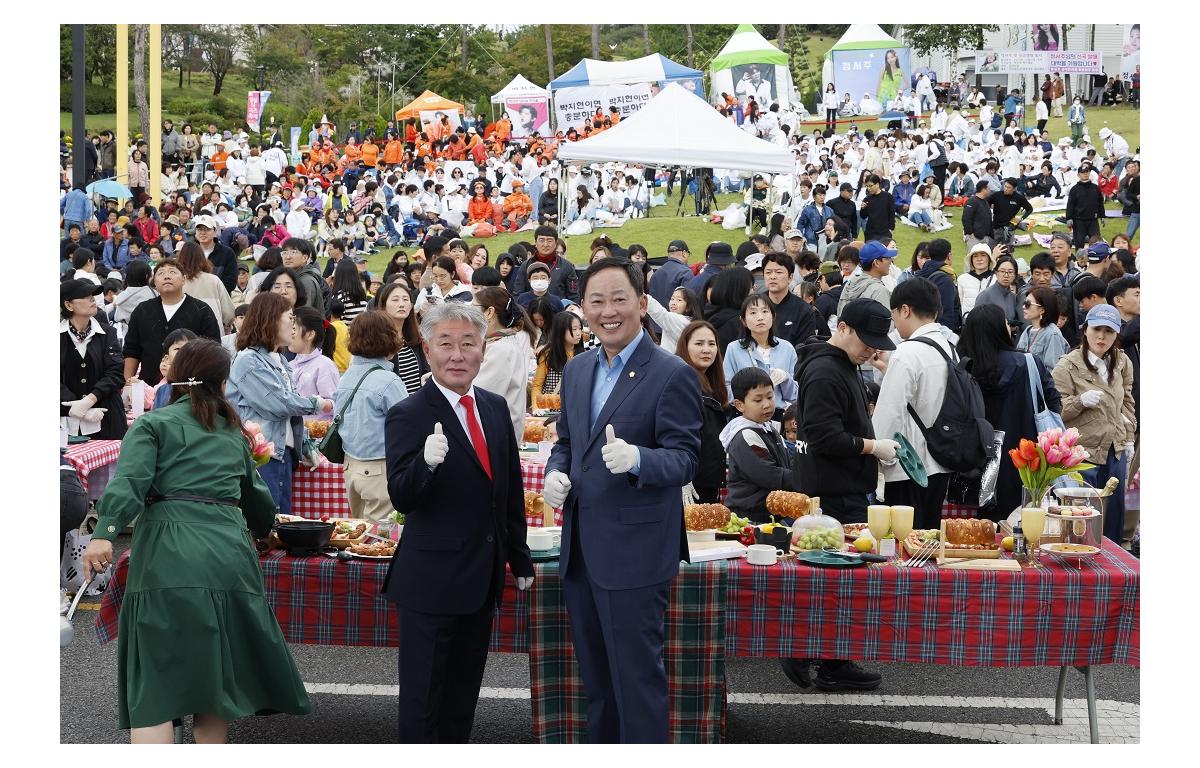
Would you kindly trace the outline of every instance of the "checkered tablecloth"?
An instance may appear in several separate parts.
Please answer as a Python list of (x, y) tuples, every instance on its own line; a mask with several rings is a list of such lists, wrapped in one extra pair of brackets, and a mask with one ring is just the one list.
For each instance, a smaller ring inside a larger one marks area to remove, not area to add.
[[(108, 474), (119, 459), (121, 447), (121, 440), (90, 440), (90, 441), (69, 446), (63, 455), (76, 470), (84, 490), (88, 492), (89, 498), (98, 498), (107, 482)], [(99, 480), (102, 473), (103, 478), (96, 488), (89, 488), (89, 477), (95, 471)]]
[[(394, 606), (379, 594), (389, 562), (358, 560), (344, 562), (322, 555), (307, 557), (290, 557), (282, 550), (274, 550), (260, 559), (266, 596), (274, 611), (284, 637), (289, 643), (346, 646), (398, 647), (397, 613)], [(517, 591), (511, 573), (507, 578), (503, 602), (494, 622), (490, 651), (526, 654), (529, 650), (529, 593)], [(126, 551), (117, 562), (114, 576), (104, 594), (96, 621), (97, 641), (102, 645), (117, 636), (120, 606), (123, 598), (130, 552)]]
[[(675, 743), (715, 743), (722, 740), (726, 717), (725, 648), (727, 561), (716, 561), (683, 566), (673, 584), (666, 615), (666, 632), (664, 654), (670, 697), (670, 734)], [(559, 576), (558, 561), (535, 564), (536, 577), (530, 609), (530, 670), (535, 740), (544, 743), (585, 743), (587, 701), (578, 672)]]
[(346, 491), (342, 465), (331, 463), (322, 456), (317, 467), (310, 469), (302, 465), (294, 471), (292, 482), (292, 514), (311, 519), (318, 519), (323, 515), (334, 517), (351, 517), (351, 512)]
[[(541, 494), (544, 489), (544, 480), (545, 464), (547, 456), (543, 455), (523, 455), (520, 460), (520, 467), (523, 486), (525, 491), (530, 491)], [(541, 527), (547, 524), (542, 518), (537, 518), (526, 516), (527, 527)], [(557, 526), (562, 526), (562, 509), (555, 509), (553, 513), (554, 519), (552, 525)]]
[(898, 568), (893, 563), (852, 568), (816, 568), (790, 561), (771, 567), (756, 567), (739, 560), (730, 563), (726, 620), (727, 652), (732, 656), (828, 658), (982, 666), (1043, 666), (1121, 664), (1139, 665), (1140, 571), (1137, 559), (1107, 542), (1098, 556), (1075, 565), (1048, 555), (1043, 561), (1047, 568), (1014, 572), (946, 570), (930, 566), (919, 569)]

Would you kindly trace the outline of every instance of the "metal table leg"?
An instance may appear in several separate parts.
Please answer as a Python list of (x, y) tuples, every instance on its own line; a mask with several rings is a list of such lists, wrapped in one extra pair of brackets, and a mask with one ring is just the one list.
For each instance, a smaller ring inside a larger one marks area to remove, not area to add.
[(1062, 665), (1059, 672), (1055, 706), (1054, 725), (1063, 725), (1063, 712), (1065, 691), (1068, 667)]
[(1085, 678), (1090, 736), (1091, 743), (1095, 744), (1099, 743), (1098, 723), (1094, 683), (1094, 679), (1091, 666), (1085, 666), (1083, 670)]

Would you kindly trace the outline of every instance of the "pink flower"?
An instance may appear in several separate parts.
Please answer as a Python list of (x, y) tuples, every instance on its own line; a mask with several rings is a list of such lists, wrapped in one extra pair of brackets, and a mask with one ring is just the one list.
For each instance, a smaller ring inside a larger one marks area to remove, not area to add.
[(1056, 442), (1049, 444), (1044, 450), (1048, 465), (1055, 465), (1070, 455), (1070, 451), (1062, 449)]
[(243, 427), (245, 431), (251, 434), (261, 434), (261, 426), (257, 422), (251, 421), (243, 421)]
[(267, 445), (267, 441), (260, 431), (254, 435), (252, 446), (252, 453), (261, 454), (265, 449)]
[(263, 454), (269, 456), (273, 456), (275, 449), (273, 442), (266, 442), (263, 448)]
[(1069, 456), (1063, 461), (1063, 466), (1068, 469), (1075, 467), (1084, 462), (1088, 455), (1086, 450), (1081, 446), (1076, 445), (1072, 450)]
[(1062, 430), (1056, 427), (1043, 432), (1038, 435), (1038, 444), (1045, 452), (1049, 446), (1058, 443), (1062, 435)]
[(1079, 431), (1075, 428), (1069, 428), (1061, 435), (1060, 442), (1064, 447), (1071, 448), (1076, 447), (1080, 437)]

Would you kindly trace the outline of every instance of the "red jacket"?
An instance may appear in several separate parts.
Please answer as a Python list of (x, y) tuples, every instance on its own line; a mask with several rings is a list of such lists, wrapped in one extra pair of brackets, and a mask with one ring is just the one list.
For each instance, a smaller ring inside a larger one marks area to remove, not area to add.
[(158, 242), (160, 238), (160, 228), (158, 222), (151, 218), (143, 218), (135, 220), (135, 225), (141, 235), (142, 240), (148, 245), (154, 244)]

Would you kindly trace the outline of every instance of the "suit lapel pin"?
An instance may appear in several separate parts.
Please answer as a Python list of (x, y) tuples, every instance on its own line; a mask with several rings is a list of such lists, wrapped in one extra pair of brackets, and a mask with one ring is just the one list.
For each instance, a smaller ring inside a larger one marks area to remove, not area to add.
[(635, 378), (636, 374), (636, 372), (634, 371), (630, 371), (629, 374), (629, 378)]

